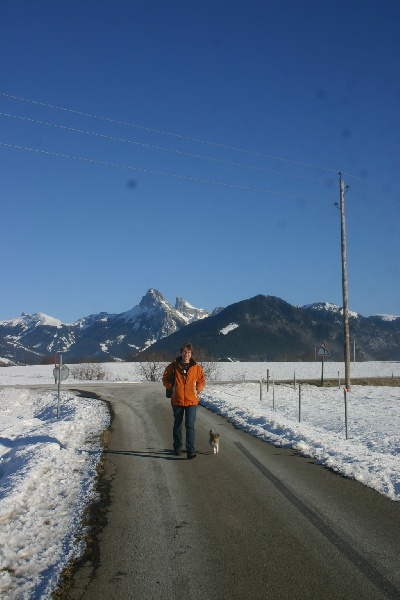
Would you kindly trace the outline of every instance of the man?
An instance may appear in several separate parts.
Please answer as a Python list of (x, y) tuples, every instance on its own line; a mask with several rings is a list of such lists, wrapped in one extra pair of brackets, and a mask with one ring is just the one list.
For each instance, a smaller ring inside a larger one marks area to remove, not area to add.
[(183, 417), (185, 417), (186, 441), (187, 458), (192, 459), (196, 457), (195, 444), (195, 423), (198, 400), (198, 395), (203, 389), (205, 385), (205, 377), (201, 366), (193, 359), (193, 346), (187, 342), (181, 349), (181, 356), (177, 357), (174, 362), (168, 365), (164, 373), (162, 381), (167, 390), (172, 393), (171, 402), (174, 416), (173, 435), (173, 444), (175, 455), (182, 455), (182, 427)]

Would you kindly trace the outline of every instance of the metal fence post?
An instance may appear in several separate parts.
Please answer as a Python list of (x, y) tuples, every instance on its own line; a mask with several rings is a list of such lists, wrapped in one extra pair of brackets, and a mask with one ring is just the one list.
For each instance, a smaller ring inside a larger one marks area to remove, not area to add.
[(301, 385), (299, 385), (299, 423), (301, 420)]
[(60, 353), (59, 358), (58, 377), (58, 399), (57, 414), (57, 418), (61, 417), (60, 416), (60, 392), (61, 380), (62, 360), (62, 353)]
[(275, 382), (273, 378), (273, 410), (275, 410)]

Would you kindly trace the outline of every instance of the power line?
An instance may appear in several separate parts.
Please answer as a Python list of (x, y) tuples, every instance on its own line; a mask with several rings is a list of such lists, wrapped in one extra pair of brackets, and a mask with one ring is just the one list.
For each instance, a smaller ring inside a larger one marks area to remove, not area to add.
[(12, 144), (0, 141), (0, 145), (8, 148), (12, 148), (55, 157), (68, 159), (106, 166), (131, 170), (139, 172), (191, 181), (195, 182), (220, 186), (254, 192), (265, 194), (270, 194), (280, 196), (284, 196), (298, 199), (316, 201), (331, 204), (331, 201), (321, 199), (317, 198), (292, 194), (259, 188), (217, 181), (160, 171), (129, 165), (117, 163), (113, 163), (106, 161), (79, 156), (75, 156), (63, 153), (59, 153)]
[(191, 153), (156, 145), (149, 144), (128, 139), (116, 137), (100, 133), (49, 122), (16, 115), (8, 113), (0, 112), (0, 115), (18, 120), (22, 120), (27, 122), (56, 128), (75, 133), (93, 136), (112, 141), (135, 145), (149, 149), (167, 152), (191, 158), (206, 160), (230, 166), (251, 169), (266, 173), (270, 173), (319, 183), (324, 183), (324, 181), (317, 179), (265, 168), (247, 164), (230, 161), (213, 157)]
[(382, 190), (383, 191), (388, 192), (387, 186), (386, 186), (372, 182), (362, 177), (343, 172), (342, 174), (346, 176), (366, 184), (369, 185), (373, 186)]
[(265, 154), (245, 149), (234, 147), (227, 145), (178, 134), (127, 122), (114, 119), (109, 117), (105, 117), (72, 109), (30, 99), (28, 99), (0, 92), (0, 96), (37, 105), (62, 111), (77, 115), (96, 119), (115, 124), (138, 129), (150, 132), (177, 138), (183, 140), (207, 145), (223, 149), (247, 154), (263, 158), (285, 162), (296, 165), (337, 173), (337, 169), (329, 168), (272, 155)]
[[(262, 158), (284, 162), (294, 165), (337, 173), (339, 170), (289, 159), (273, 155), (265, 154), (249, 150), (209, 141), (195, 138), (144, 126), (97, 115), (64, 107), (0, 92), (0, 96), (36, 105), (107, 122), (176, 138), (181, 140), (204, 144), (213, 147), (242, 153)], [(212, 161), (217, 163), (260, 171), (303, 180), (321, 183), (326, 183), (321, 180), (255, 166), (202, 155), (194, 154), (182, 151), (125, 139), (65, 126), (14, 115), (7, 113), (0, 113), (5, 116), (54, 127), (62, 128), (70, 131), (99, 137), (115, 141), (137, 145), (148, 148), (194, 158)], [(380, 189), (387, 193), (387, 187), (343, 171), (343, 175)], [(391, 201), (387, 198), (375, 197), (377, 199), (385, 201)], [(391, 200), (397, 206), (398, 202)], [(270, 192), (278, 194), (280, 192)]]

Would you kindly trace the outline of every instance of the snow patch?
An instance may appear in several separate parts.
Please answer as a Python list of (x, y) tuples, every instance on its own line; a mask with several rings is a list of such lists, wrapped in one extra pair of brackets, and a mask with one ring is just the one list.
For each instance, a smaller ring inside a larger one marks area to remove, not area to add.
[(397, 316), (386, 314), (378, 314), (374, 316), (381, 318), (383, 321), (387, 321), (389, 322), (394, 321), (400, 318), (399, 316)]
[(231, 323), (222, 329), (220, 331), (221, 334), (226, 335), (230, 332), (239, 327), (239, 325), (235, 323)]

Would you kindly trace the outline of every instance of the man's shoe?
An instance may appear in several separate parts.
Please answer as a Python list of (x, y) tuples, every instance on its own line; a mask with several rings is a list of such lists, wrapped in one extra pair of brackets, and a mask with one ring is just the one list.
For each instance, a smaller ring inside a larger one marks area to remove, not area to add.
[(182, 450), (178, 449), (174, 451), (174, 454), (177, 456), (181, 456), (182, 454)]
[(192, 451), (193, 452), (188, 452), (187, 454), (187, 458), (190, 459), (194, 459), (196, 456), (196, 452)]

